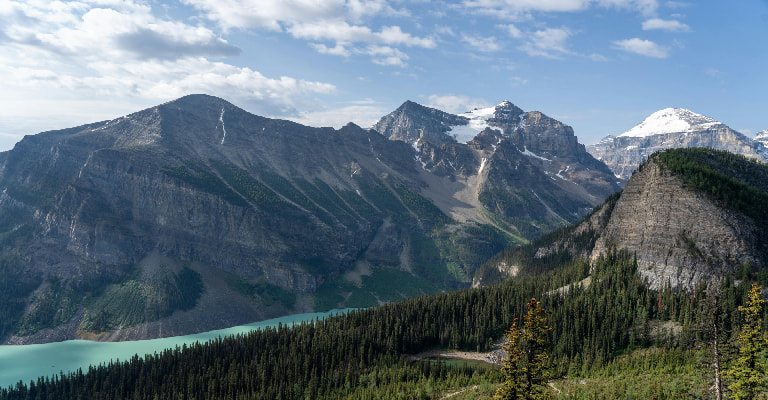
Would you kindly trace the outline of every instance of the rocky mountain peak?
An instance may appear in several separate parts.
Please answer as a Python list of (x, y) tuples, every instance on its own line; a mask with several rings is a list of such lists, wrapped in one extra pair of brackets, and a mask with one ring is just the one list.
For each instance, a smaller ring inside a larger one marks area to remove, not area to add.
[(394, 111), (385, 116), (374, 125), (372, 128), (391, 140), (398, 140), (413, 144), (423, 138), (435, 143), (440, 143), (454, 141), (452, 137), (446, 134), (452, 126), (465, 125), (469, 122), (468, 118), (444, 112), (440, 110), (418, 104), (409, 100), (405, 102)]
[(607, 136), (599, 142), (586, 148), (589, 153), (609, 166), (617, 177), (628, 179), (641, 163), (656, 151), (672, 148), (705, 147), (726, 151), (765, 161), (768, 160), (768, 150), (764, 144), (749, 138), (714, 119), (683, 108), (666, 108), (653, 113), (639, 124), (618, 136)]
[(762, 143), (767, 146), (768, 146), (768, 129), (767, 129), (757, 133), (755, 140)]
[(488, 122), (495, 123), (493, 122), (499, 123), (503, 122), (512, 123), (517, 121), (524, 111), (509, 101), (507, 99), (495, 107), (493, 116)]
[(721, 123), (709, 117), (704, 116), (682, 108), (666, 108), (653, 113), (636, 126), (619, 136), (624, 137), (644, 137), (662, 134), (692, 132), (710, 128)]

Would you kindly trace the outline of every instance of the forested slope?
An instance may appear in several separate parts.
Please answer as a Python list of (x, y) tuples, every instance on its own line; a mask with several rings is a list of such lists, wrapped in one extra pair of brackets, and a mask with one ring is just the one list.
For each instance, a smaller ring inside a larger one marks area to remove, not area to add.
[[(428, 296), (304, 324), (291, 328), (283, 326), (254, 333), (166, 351), (162, 353), (49, 379), (40, 379), (28, 386), (21, 384), (0, 393), (0, 399), (71, 398), (191, 399), (198, 398), (371, 398), (393, 390), (404, 398), (431, 398), (441, 387), (499, 380), (494, 370), (454, 366), (426, 361), (412, 362), (402, 355), (433, 347), (484, 350), (499, 338), (514, 318), (522, 315), (526, 302), (532, 297), (540, 297), (545, 308), (551, 311), (553, 350), (559, 376), (585, 376), (615, 361), (617, 356), (645, 347), (685, 350), (694, 348), (704, 338), (697, 328), (704, 292), (674, 294), (672, 290), (653, 291), (647, 288), (637, 273), (634, 261), (628, 253), (619, 250), (595, 262), (590, 285), (576, 284), (589, 273), (589, 264), (580, 259), (558, 270), (489, 287)], [(719, 311), (722, 316), (722, 332), (730, 332), (741, 320), (736, 308), (743, 299), (746, 285), (735, 286), (724, 280)], [(678, 330), (666, 332), (657, 328), (666, 320)]]

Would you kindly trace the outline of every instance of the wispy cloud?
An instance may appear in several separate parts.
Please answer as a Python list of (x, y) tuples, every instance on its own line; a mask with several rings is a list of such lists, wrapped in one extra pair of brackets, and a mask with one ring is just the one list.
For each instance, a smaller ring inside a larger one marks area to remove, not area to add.
[(532, 56), (541, 56), (551, 58), (556, 58), (563, 54), (571, 54), (567, 47), (567, 40), (572, 34), (569, 29), (563, 27), (559, 28), (547, 28), (536, 31), (529, 35), (525, 44), (519, 48)]
[(476, 108), (482, 108), (489, 107), (491, 103), (479, 98), (473, 98), (468, 96), (448, 94), (449, 95), (437, 95), (433, 94), (428, 97), (428, 106), (450, 113), (458, 114), (466, 112)]
[(621, 40), (613, 42), (616, 48), (628, 52), (655, 58), (667, 58), (669, 55), (669, 49), (660, 46), (654, 42), (647, 40), (636, 38)]
[(462, 41), (468, 44), (474, 49), (483, 52), (493, 52), (501, 50), (502, 46), (500, 45), (495, 37), (485, 37), (472, 35), (462, 34)]
[[(318, 53), (349, 57), (353, 54), (363, 54), (372, 55), (371, 61), (380, 65), (403, 66), (408, 57), (402, 47), (435, 48), (437, 43), (434, 37), (419, 37), (404, 31), (402, 27), (395, 25), (375, 27), (366, 24), (367, 20), (376, 16), (385, 16), (408, 17), (408, 11), (395, 9), (385, 0), (357, 0), (353, 1), (339, 0), (318, 1), (314, 0), (246, 0), (242, 1), (200, 0), (182, 0), (182, 2), (205, 12), (205, 16), (226, 31), (233, 29), (247, 30), (255, 29), (284, 32), (297, 39), (312, 41), (311, 45)], [(381, 48), (395, 55), (384, 58), (379, 57)]]
[(498, 28), (502, 29), (508, 33), (510, 37), (515, 38), (521, 38), (523, 37), (523, 33), (516, 25), (512, 24), (507, 24), (505, 25), (497, 25), (497, 29)]
[(303, 112), (297, 116), (288, 118), (295, 122), (311, 126), (319, 127), (330, 126), (338, 129), (351, 122), (364, 128), (368, 128), (372, 126), (384, 115), (389, 111), (369, 99), (353, 102), (348, 105), (343, 105), (339, 107), (325, 107), (319, 110)]
[(667, 20), (656, 18), (655, 18), (644, 21), (642, 24), (642, 30), (664, 30), (674, 32), (686, 32), (690, 31), (690, 27), (688, 25), (676, 20)]
[(608, 8), (618, 8), (638, 11), (644, 15), (654, 15), (659, 7), (658, 0), (466, 0), (461, 4), (469, 10), (478, 14), (493, 16), (500, 18), (521, 20), (527, 18), (530, 13), (537, 12), (553, 13), (560, 12), (573, 12), (586, 10), (593, 6)]

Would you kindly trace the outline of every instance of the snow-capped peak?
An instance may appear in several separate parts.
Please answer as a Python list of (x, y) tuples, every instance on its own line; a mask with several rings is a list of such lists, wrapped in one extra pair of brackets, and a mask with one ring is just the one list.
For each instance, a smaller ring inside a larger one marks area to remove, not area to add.
[(768, 144), (768, 129), (767, 129), (757, 133), (755, 140), (758, 141)]
[(666, 108), (650, 115), (641, 123), (619, 136), (624, 137), (646, 137), (659, 134), (678, 133), (686, 133), (698, 130), (706, 129), (714, 125), (720, 124), (720, 122), (708, 117), (698, 114), (686, 109), (678, 108)]

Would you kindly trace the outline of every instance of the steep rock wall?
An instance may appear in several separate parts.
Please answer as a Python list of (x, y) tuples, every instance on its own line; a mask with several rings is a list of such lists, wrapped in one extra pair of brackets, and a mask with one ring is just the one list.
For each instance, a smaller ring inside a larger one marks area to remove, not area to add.
[(599, 237), (592, 252), (593, 260), (613, 247), (617, 249), (626, 248), (637, 257), (639, 274), (648, 280), (651, 287), (658, 289), (669, 283), (673, 288), (691, 289), (702, 280), (717, 278), (746, 264), (754, 265), (759, 262), (760, 230), (753, 220), (739, 213), (719, 207), (703, 194), (685, 187), (682, 181), (667, 170), (655, 160), (651, 160), (630, 179), (613, 210), (610, 220)]

